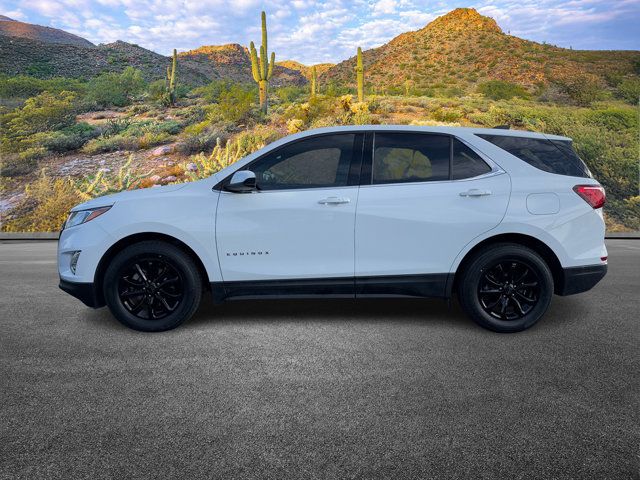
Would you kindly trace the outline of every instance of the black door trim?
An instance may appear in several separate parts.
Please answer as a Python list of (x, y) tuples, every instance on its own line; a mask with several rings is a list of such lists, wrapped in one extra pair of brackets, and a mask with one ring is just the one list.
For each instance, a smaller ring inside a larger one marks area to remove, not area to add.
[(449, 276), (448, 272), (440, 274), (425, 274), (386, 276), (356, 277), (356, 297), (445, 297), (447, 280)]
[(283, 298), (314, 298), (319, 297), (336, 298), (391, 297), (447, 298), (450, 294), (447, 290), (448, 273), (437, 274), (355, 277), (323, 278), (244, 281), (222, 282), (212, 282), (211, 285), (214, 301), (219, 302), (229, 299)]

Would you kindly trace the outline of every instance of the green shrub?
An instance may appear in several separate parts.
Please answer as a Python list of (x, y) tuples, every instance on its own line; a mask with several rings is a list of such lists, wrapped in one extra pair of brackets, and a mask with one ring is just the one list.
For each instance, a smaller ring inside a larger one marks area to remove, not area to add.
[(629, 229), (636, 231), (640, 230), (640, 196), (635, 196), (621, 200), (615, 199), (608, 199), (605, 208), (606, 214), (613, 217), (617, 221)]
[[(14, 153), (15, 154), (2, 154), (0, 164), (0, 177), (14, 177), (28, 174), (37, 168), (37, 159), (28, 160), (22, 159), (19, 155)], [(0, 183), (0, 191), (2, 191), (2, 187)]]
[[(166, 105), (168, 98), (168, 94), (166, 84), (166, 80), (158, 80), (148, 84), (146, 87), (146, 98), (160, 104)], [(176, 87), (175, 94), (175, 98), (184, 98), (190, 93), (190, 87), (180, 84)]]
[(147, 96), (150, 100), (160, 103), (163, 101), (166, 95), (166, 80), (158, 80), (153, 82), (149, 83), (146, 90)]
[(26, 185), (24, 199), (8, 214), (5, 222), (2, 227), (3, 231), (19, 232), (59, 231), (70, 209), (81, 201), (69, 179), (50, 178), (43, 169), (39, 179)]
[(234, 83), (230, 88), (221, 91), (218, 98), (218, 103), (208, 107), (208, 113), (207, 118), (211, 123), (215, 123), (219, 121), (225, 121), (235, 123), (246, 121), (250, 116), (255, 98), (254, 90)]
[(47, 150), (42, 146), (35, 146), (33, 147), (28, 147), (24, 149), (18, 153), (18, 158), (25, 161), (29, 162), (43, 158), (47, 154)]
[(138, 149), (138, 143), (136, 138), (119, 135), (112, 135), (114, 136), (104, 137), (102, 136), (91, 140), (83, 146), (82, 151), (89, 154), (93, 154), (124, 150), (130, 151)]
[(283, 115), (285, 120), (300, 119), (305, 123), (303, 129), (307, 127), (321, 118), (332, 117), (337, 117), (337, 110), (341, 110), (341, 113), (350, 113), (352, 102), (352, 95), (344, 95), (337, 100), (332, 97), (320, 95), (316, 95), (303, 104), (295, 103), (287, 107)]
[(36, 96), (28, 99), (23, 107), (0, 117), (0, 150), (4, 152), (24, 152), (29, 149), (40, 148), (34, 135), (38, 133), (63, 129), (73, 124), (75, 120), (76, 108), (75, 101), (77, 96), (71, 92), (61, 92), (55, 95), (48, 92), (44, 92)]
[(610, 108), (591, 111), (587, 112), (587, 118), (589, 122), (611, 130), (616, 131), (627, 129), (638, 129), (638, 115), (634, 108), (624, 108), (608, 107)]
[(161, 122), (157, 124), (153, 127), (155, 131), (165, 133), (171, 135), (176, 135), (182, 131), (182, 124), (174, 120), (166, 120), (168, 121)]
[(82, 122), (58, 131), (46, 133), (40, 142), (48, 151), (56, 153), (62, 153), (79, 149), (90, 140), (98, 136), (100, 132), (98, 129), (84, 122)]
[(102, 129), (102, 133), (99, 137), (94, 138), (84, 145), (83, 150), (86, 153), (92, 154), (122, 150), (132, 151), (144, 149), (170, 141), (172, 136), (180, 132), (182, 128), (181, 124), (177, 121), (171, 120), (163, 122), (158, 122), (150, 120), (135, 122), (125, 118), (121, 119), (110, 120)]
[(36, 61), (28, 66), (26, 69), (27, 74), (37, 77), (47, 77), (52, 75), (54, 71), (54, 67), (47, 61)]
[(290, 103), (300, 99), (308, 96), (308, 88), (304, 87), (296, 86), (287, 86), (276, 89), (275, 95), (279, 100), (283, 102)]
[(115, 118), (107, 121), (101, 128), (103, 137), (108, 137), (120, 134), (127, 130), (131, 125), (132, 121), (127, 118)]
[(439, 107), (430, 113), (432, 117), (435, 121), (451, 123), (456, 122), (461, 119), (463, 115), (461, 111), (457, 109), (445, 108)]
[(223, 92), (227, 92), (236, 84), (230, 80), (215, 80), (206, 85), (192, 90), (193, 95), (203, 98), (208, 103), (218, 103)]
[(622, 81), (618, 86), (617, 91), (617, 95), (628, 103), (633, 105), (637, 105), (640, 101), (640, 78), (630, 78)]
[(170, 140), (170, 136), (167, 132), (155, 131), (147, 131), (142, 135), (138, 138), (137, 149), (146, 149), (158, 145), (165, 143)]
[(26, 98), (35, 96), (45, 91), (53, 93), (58, 93), (64, 91), (69, 91), (82, 94), (86, 89), (86, 84), (76, 79), (59, 77), (48, 79), (41, 79), (25, 75), (13, 76), (13, 77), (2, 74), (0, 77), (0, 98), (6, 99), (13, 98)]
[(484, 82), (478, 85), (477, 91), (485, 96), (494, 100), (499, 100), (503, 99), (507, 100), (515, 97), (528, 98), (528, 93), (521, 85), (499, 80), (489, 80), (491, 81)]
[(226, 138), (220, 136), (219, 132), (215, 131), (201, 131), (203, 132), (187, 134), (183, 136), (177, 146), (178, 152), (185, 154), (191, 154), (211, 151), (215, 146), (219, 138)]
[(22, 135), (27, 135), (39, 132), (63, 128), (72, 124), (75, 118), (76, 108), (74, 102), (76, 98), (75, 94), (71, 92), (62, 92), (58, 94), (53, 94), (48, 92), (44, 92), (27, 100), (22, 108), (10, 113), (3, 115), (2, 120), (3, 129), (6, 128), (9, 134)]
[(568, 97), (570, 103), (581, 106), (590, 106), (592, 103), (605, 97), (605, 90), (599, 79), (590, 75), (580, 75), (560, 80), (553, 81), (559, 87), (560, 91)]
[(122, 107), (130, 104), (134, 97), (144, 91), (145, 83), (142, 77), (142, 73), (132, 67), (128, 67), (121, 73), (104, 73), (93, 79), (88, 84), (86, 100), (90, 103), (102, 108), (114, 106)]

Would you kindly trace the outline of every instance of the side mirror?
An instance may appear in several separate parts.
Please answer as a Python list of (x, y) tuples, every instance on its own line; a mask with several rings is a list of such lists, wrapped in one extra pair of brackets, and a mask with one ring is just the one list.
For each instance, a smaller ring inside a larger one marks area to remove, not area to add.
[(245, 170), (235, 172), (231, 178), (230, 182), (226, 185), (225, 190), (232, 192), (239, 193), (248, 193), (256, 190), (257, 188), (256, 177), (254, 172)]

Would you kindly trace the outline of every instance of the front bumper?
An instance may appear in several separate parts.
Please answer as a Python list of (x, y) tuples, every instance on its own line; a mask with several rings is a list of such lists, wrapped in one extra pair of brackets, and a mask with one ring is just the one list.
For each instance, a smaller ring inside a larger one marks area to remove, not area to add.
[(577, 267), (564, 268), (562, 278), (560, 284), (556, 288), (556, 293), (562, 296), (580, 293), (587, 291), (594, 287), (607, 273), (607, 264), (593, 265)]
[(98, 308), (104, 306), (105, 303), (100, 292), (97, 292), (94, 283), (83, 283), (67, 281), (61, 278), (59, 285), (60, 289), (80, 300), (86, 305), (93, 308)]

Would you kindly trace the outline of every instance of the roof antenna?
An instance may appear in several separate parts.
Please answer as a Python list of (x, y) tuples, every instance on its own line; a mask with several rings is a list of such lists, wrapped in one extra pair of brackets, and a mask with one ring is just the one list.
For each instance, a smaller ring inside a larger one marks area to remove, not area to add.
[(509, 130), (510, 128), (510, 126), (508, 125), (499, 125), (492, 128), (496, 129), (500, 129)]

